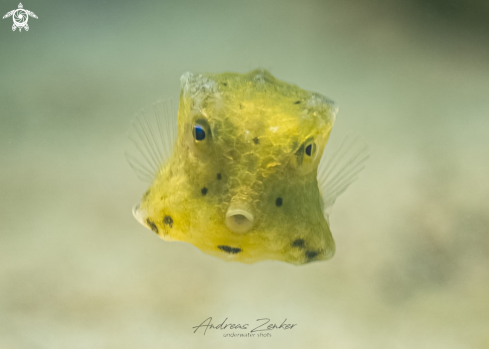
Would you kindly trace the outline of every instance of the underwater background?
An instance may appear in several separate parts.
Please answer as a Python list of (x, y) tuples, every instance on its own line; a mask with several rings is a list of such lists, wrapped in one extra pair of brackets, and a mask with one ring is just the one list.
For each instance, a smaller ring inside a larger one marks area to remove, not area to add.
[[(24, 1), (23, 6), (40, 18), (29, 18), (29, 32), (12, 32), (12, 18), (0, 20), (0, 348), (301, 348), (489, 348), (489, 326), (489, 2), (480, 0), (268, 1), (90, 1)], [(129, 129), (135, 112), (159, 99), (179, 98), (179, 77), (185, 72), (245, 72), (263, 67), (283, 81), (329, 96), (340, 108), (327, 150), (335, 147), (348, 132), (359, 133), (369, 145), (371, 156), (359, 179), (337, 200), (331, 216), (331, 229), (338, 248), (334, 259), (298, 267), (274, 261), (253, 264), (227, 263), (203, 253), (188, 243), (164, 242), (132, 218), (131, 209), (148, 185), (139, 181), (124, 157)], [(274, 330), (269, 338), (225, 338), (222, 334), (246, 331), (192, 330), (210, 316), (215, 326), (227, 318), (227, 323), (254, 324), (262, 317), (280, 325), (283, 320), (298, 325), (290, 330)], [(17, 8), (17, 2), (1, 0), (1, 15)]]

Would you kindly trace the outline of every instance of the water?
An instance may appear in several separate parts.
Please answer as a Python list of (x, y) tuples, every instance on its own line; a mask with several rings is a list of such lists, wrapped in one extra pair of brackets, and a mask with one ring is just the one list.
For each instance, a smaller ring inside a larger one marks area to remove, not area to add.
[[(0, 348), (179, 348), (183, 347), (290, 348), (302, 347), (365, 348), (486, 348), (489, 344), (489, 240), (487, 139), (489, 100), (488, 6), (483, 1), (375, 2), (268, 1), (214, 2), (77, 2), (23, 3), (40, 18), (29, 20), (30, 32), (11, 32), (11, 18), (0, 21), (0, 86)], [(278, 261), (248, 265), (228, 263), (206, 255), (189, 244), (164, 242), (134, 221), (130, 210), (147, 185), (138, 181), (125, 159), (126, 134), (135, 111), (161, 98), (179, 98), (179, 76), (186, 71), (201, 72), (248, 71), (260, 67), (270, 70), (276, 77), (331, 97), (340, 107), (331, 142), (337, 142), (349, 131), (360, 133), (370, 145), (371, 155), (366, 171), (336, 203), (330, 220), (337, 247), (336, 256), (330, 261), (295, 267)], [(271, 331), (272, 338), (225, 338), (221, 329), (194, 334), (192, 328), (212, 315), (215, 326), (227, 318), (228, 323), (251, 323), (266, 316), (279, 325), (285, 318), (298, 326), (286, 331)], [(18, 7), (16, 3), (1, 3), (3, 14)]]

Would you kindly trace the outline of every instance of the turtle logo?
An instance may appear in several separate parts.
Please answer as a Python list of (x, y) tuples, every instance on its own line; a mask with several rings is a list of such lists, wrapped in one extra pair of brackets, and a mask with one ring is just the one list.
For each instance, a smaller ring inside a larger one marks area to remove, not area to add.
[(18, 28), (20, 33), (22, 28), (24, 28), (26, 32), (30, 29), (27, 23), (28, 21), (28, 17), (30, 16), (37, 19), (38, 18), (33, 12), (23, 9), (23, 7), (22, 3), (19, 3), (18, 8), (9, 12), (3, 16), (3, 19), (7, 18), (11, 16), (13, 17), (13, 23), (12, 30), (14, 31)]

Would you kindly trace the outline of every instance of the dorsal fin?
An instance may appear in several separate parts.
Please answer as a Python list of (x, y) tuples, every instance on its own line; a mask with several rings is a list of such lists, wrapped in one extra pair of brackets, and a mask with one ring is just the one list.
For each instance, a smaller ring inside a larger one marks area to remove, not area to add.
[(323, 210), (325, 218), (329, 221), (329, 217), (333, 205), (338, 197), (356, 180), (359, 173), (365, 168), (365, 164), (369, 156), (368, 146), (358, 135), (347, 135), (342, 141), (340, 145), (336, 150), (329, 152), (325, 151), (318, 167), (318, 184), (323, 200)]
[(154, 104), (149, 112), (142, 110), (136, 115), (132, 123), (132, 128), (128, 135), (129, 142), (125, 154), (130, 165), (134, 170), (140, 179), (147, 182), (152, 182), (155, 176), (161, 167), (171, 157), (177, 138), (177, 117), (172, 99), (169, 101), (160, 101)]

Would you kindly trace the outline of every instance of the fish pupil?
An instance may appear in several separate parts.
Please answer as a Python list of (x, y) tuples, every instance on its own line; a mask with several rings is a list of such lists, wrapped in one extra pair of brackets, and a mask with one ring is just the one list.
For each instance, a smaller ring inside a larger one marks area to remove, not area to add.
[(198, 125), (195, 125), (194, 127), (194, 131), (193, 133), (194, 137), (197, 141), (201, 141), (204, 140), (206, 135), (204, 130), (202, 126)]
[(312, 144), (311, 144), (307, 146), (305, 150), (306, 154), (309, 156), (313, 155), (312, 154)]

